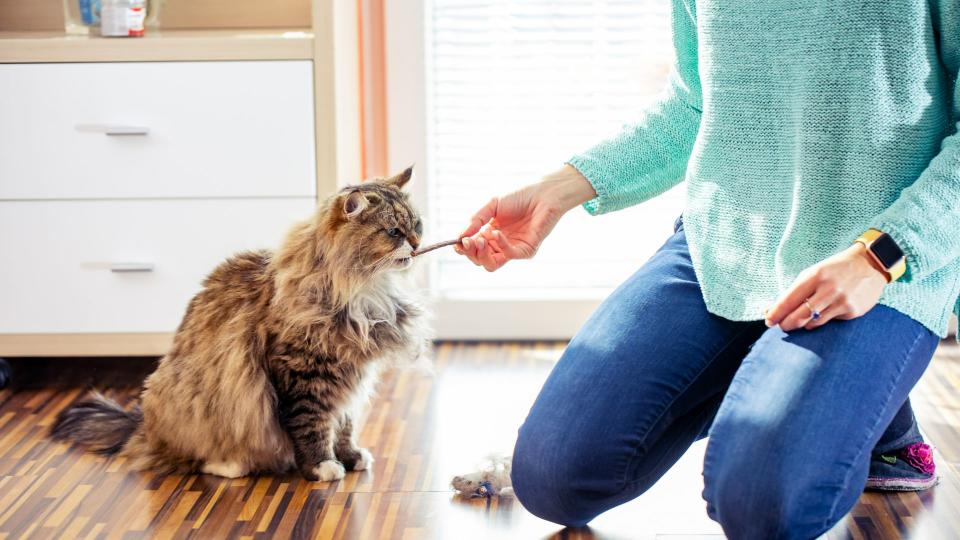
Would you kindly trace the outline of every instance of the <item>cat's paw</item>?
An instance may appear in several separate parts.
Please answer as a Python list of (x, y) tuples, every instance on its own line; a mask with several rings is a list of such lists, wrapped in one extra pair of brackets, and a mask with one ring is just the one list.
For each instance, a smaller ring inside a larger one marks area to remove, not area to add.
[(232, 462), (206, 462), (203, 466), (201, 470), (204, 474), (208, 474), (228, 478), (238, 478), (246, 475), (248, 471), (243, 466), (238, 463)]
[(356, 471), (360, 471), (369, 469), (372, 465), (374, 461), (372, 454), (365, 448), (357, 449), (359, 456), (353, 465), (352, 470)]
[(352, 448), (338, 451), (337, 457), (344, 465), (347, 470), (358, 471), (369, 469), (373, 463), (374, 459), (369, 451), (364, 448)]
[(335, 460), (327, 460), (320, 463), (321, 464), (310, 471), (311, 475), (305, 475), (306, 478), (313, 481), (329, 481), (342, 479), (345, 475), (345, 469), (343, 464)]

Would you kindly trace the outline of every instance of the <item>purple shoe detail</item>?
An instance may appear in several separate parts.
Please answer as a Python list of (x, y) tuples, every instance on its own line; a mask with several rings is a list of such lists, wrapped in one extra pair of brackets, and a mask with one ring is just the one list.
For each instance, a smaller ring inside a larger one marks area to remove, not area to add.
[(912, 466), (925, 474), (931, 475), (935, 473), (936, 467), (933, 458), (933, 452), (929, 445), (925, 443), (915, 443), (900, 450), (900, 457)]

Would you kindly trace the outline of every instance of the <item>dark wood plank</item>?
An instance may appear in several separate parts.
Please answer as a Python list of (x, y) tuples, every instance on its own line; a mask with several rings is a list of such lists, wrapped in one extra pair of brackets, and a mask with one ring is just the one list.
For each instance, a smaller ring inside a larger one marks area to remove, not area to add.
[[(136, 398), (142, 378), (153, 369), (153, 359), (33, 359), (14, 362), (14, 386), (0, 392), (0, 540), (18, 538), (267, 538), (534, 538), (640, 538), (672, 540), (722, 538), (720, 528), (706, 517), (700, 493), (703, 443), (698, 443), (662, 481), (643, 497), (599, 517), (588, 531), (564, 531), (529, 514), (512, 498), (464, 501), (454, 497), (447, 486), (450, 476), (469, 470), (491, 452), (510, 452), (517, 428), (562, 349), (561, 343), (493, 344), (442, 343), (437, 348), (434, 374), (410, 371), (388, 374), (371, 406), (360, 435), (360, 443), (370, 448), (377, 460), (371, 471), (352, 473), (338, 483), (309, 483), (293, 475), (230, 480), (203, 475), (161, 477), (127, 471), (123, 460), (98, 457), (48, 440), (44, 435), (57, 412), (94, 385), (126, 403)], [(960, 347), (946, 342), (913, 395), (916, 412), (930, 441), (935, 445), (943, 482), (934, 491), (917, 494), (865, 494), (852, 512), (826, 538), (955, 538), (960, 536)]]

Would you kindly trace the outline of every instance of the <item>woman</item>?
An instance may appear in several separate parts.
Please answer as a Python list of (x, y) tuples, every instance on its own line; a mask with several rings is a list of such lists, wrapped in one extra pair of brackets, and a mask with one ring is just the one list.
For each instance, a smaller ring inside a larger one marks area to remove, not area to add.
[(733, 2), (674, 0), (672, 12), (677, 63), (665, 96), (632, 127), (576, 157), (541, 182), (490, 202), (474, 216), (457, 251), (492, 272), (513, 259), (529, 258), (567, 210), (581, 204), (594, 215), (646, 201), (686, 179), (688, 203), (674, 235), (633, 277), (617, 288), (577, 334), (548, 378), (519, 433), (513, 460), (513, 487), (524, 506), (536, 515), (564, 525), (582, 526), (600, 513), (644, 493), (697, 438), (710, 434), (703, 471), (708, 514), (733, 538), (811, 538), (829, 529), (853, 506), (870, 476), (876, 486), (893, 476), (898, 487), (927, 487), (935, 481), (928, 447), (920, 444), (907, 399), (945, 333), (960, 290), (960, 94), (956, 78), (960, 64), (960, 4), (957, 0), (874, 2), (819, 0), (799, 7), (791, 1)]

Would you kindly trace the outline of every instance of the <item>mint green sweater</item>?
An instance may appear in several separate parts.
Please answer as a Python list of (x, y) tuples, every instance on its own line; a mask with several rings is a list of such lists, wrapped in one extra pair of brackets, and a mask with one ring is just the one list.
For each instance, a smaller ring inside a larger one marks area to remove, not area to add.
[(590, 181), (599, 196), (584, 205), (592, 215), (614, 211), (645, 201), (686, 180), (687, 192), (684, 223), (690, 251), (708, 310), (731, 320), (757, 320), (802, 270), (849, 246), (865, 229), (876, 228), (890, 234), (907, 255), (907, 275), (886, 287), (879, 301), (909, 316), (943, 337), (960, 293), (960, 90), (960, 0), (892, 0), (865, 2), (857, 0), (765, 1), (673, 0), (673, 36), (677, 62), (664, 95), (636, 124), (568, 161)]

